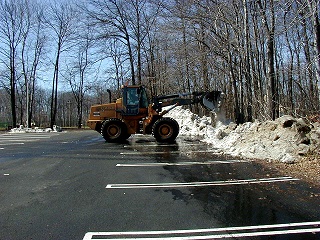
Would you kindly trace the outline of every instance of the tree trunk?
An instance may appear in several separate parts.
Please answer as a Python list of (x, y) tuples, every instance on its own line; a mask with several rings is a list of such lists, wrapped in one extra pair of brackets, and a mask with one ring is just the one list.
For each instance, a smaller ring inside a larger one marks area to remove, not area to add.
[(129, 34), (126, 34), (126, 38), (128, 50), (130, 65), (131, 73), (131, 77), (132, 85), (136, 85), (135, 76), (134, 62), (134, 58), (131, 46), (130, 38)]
[(50, 124), (50, 128), (53, 129), (53, 127), (56, 123), (57, 105), (58, 80), (59, 68), (59, 61), (61, 48), (61, 44), (59, 40), (58, 45), (57, 54), (56, 59), (54, 73), (52, 84), (51, 104), (51, 115)]
[[(16, 127), (17, 123), (16, 108), (16, 86), (15, 77), (16, 79), (15, 72), (15, 68), (11, 69), (10, 86), (10, 91), (11, 107), (12, 125), (12, 127)], [(14, 65), (14, 60), (10, 60), (12, 61), (12, 65)]]
[(257, 1), (257, 2), (263, 15), (262, 14), (263, 21), (267, 36), (267, 63), (268, 63), (267, 67), (268, 71), (267, 72), (269, 83), (269, 100), (268, 98), (271, 117), (273, 120), (279, 116), (279, 99), (277, 86), (277, 82), (275, 70), (275, 19), (274, 4), (274, 0), (269, 0), (270, 8), (270, 22), (268, 25), (268, 18), (266, 14), (266, 10), (267, 6), (262, 6), (261, 0)]
[[(320, 22), (318, 13), (319, 9), (319, 1), (315, 0), (308, 0), (309, 8), (309, 9), (311, 13), (311, 17), (313, 26), (314, 40), (314, 45), (316, 64), (316, 82), (315, 87), (316, 85), (317, 87), (320, 82)], [(316, 100), (318, 111), (319, 109), (319, 94), (318, 90), (314, 93), (317, 99), (312, 100)]]
[(247, 0), (243, 0), (244, 20), (244, 26), (245, 36), (244, 40), (245, 58), (244, 62), (245, 66), (245, 83), (247, 95), (247, 121), (251, 122), (253, 120), (252, 117), (252, 77), (251, 79), (252, 73), (251, 75), (250, 59), (251, 45), (249, 35), (249, 25), (247, 9)]

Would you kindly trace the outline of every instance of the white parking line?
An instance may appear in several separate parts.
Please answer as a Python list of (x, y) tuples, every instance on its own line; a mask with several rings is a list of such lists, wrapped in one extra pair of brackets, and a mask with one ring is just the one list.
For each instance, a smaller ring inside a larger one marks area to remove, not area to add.
[(55, 135), (44, 133), (34, 133), (36, 134), (20, 133), (21, 134), (15, 133), (17, 134), (6, 134), (0, 135), (0, 146), (20, 145), (22, 145), (27, 142), (31, 142), (40, 141), (43, 139), (48, 139)]
[(109, 184), (105, 187), (108, 189), (133, 189), (154, 188), (172, 188), (193, 187), (218, 186), (237, 185), (250, 184), (265, 183), (282, 182), (291, 181), (295, 181), (300, 180), (300, 179), (289, 177), (276, 177), (278, 178), (274, 178), (252, 179), (246, 179), (234, 180), (220, 181), (204, 182), (200, 182), (178, 183), (159, 183), (151, 184), (153, 183), (147, 184)]
[[(176, 145), (172, 144), (136, 144), (134, 145), (124, 145), (125, 148), (143, 147), (147, 147), (145, 146), (152, 147), (179, 147), (179, 144)], [(184, 142), (183, 146), (199, 146), (202, 144), (185, 144)]]
[(21, 142), (16, 142), (12, 143), (0, 143), (0, 146), (4, 146), (17, 145), (22, 145), (25, 143)]
[(141, 155), (157, 154), (162, 154), (166, 153), (175, 154), (180, 153), (180, 151), (167, 151), (169, 152), (162, 151), (164, 152), (156, 151), (149, 152), (137, 151), (130, 152), (132, 151), (128, 152), (120, 152), (120, 155), (136, 155), (143, 154)]
[(20, 141), (28, 142), (32, 142), (40, 140), (39, 138), (36, 138), (32, 139), (7, 139), (3, 140), (5, 139), (0, 139), (1, 142), (20, 142), (18, 141), (22, 142)]
[(134, 155), (141, 154), (145, 155), (154, 154), (176, 154), (181, 153), (185, 154), (200, 153), (216, 153), (216, 151), (214, 150), (199, 150), (195, 151), (184, 151), (186, 152), (180, 151), (158, 151), (146, 152), (140, 151), (126, 152), (122, 152), (119, 154), (124, 155)]
[(116, 167), (147, 167), (166, 166), (179, 166), (198, 165), (204, 165), (219, 164), (223, 164), (242, 163), (246, 163), (251, 161), (245, 160), (218, 160), (220, 161), (216, 161), (198, 162), (181, 162), (171, 163), (167, 162), (163, 163), (135, 163), (125, 164), (127, 163), (121, 164), (117, 164)]
[(22, 136), (18, 135), (20, 136), (12, 136), (4, 137), (0, 137), (0, 140), (4, 140), (19, 139), (35, 139), (33, 138), (40, 139), (44, 139), (51, 138), (51, 136), (38, 136), (34, 135), (30, 136), (26, 135), (27, 136)]
[[(221, 228), (205, 229), (183, 230), (161, 231), (146, 231), (124, 232), (89, 232), (85, 234), (83, 240), (106, 239), (151, 239), (172, 239), (176, 240), (185, 239), (216, 239), (238, 237), (268, 236), (277, 235), (293, 234), (304, 233), (315, 233), (320, 232), (320, 221), (315, 222), (288, 223), (284, 224), (262, 225), (254, 226), (232, 227)], [(215, 233), (214, 235), (203, 235), (206, 234), (210, 234)], [(243, 232), (248, 230), (251, 232)], [(301, 227), (308, 227), (306, 228), (299, 228)], [(200, 235), (193, 235), (195, 234), (202, 234)], [(138, 237), (143, 236), (145, 237)]]

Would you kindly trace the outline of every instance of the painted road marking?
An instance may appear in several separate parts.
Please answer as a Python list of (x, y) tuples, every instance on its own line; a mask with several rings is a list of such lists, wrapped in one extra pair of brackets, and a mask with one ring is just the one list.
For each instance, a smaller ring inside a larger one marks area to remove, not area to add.
[(20, 142), (18, 141), (22, 142), (20, 141), (28, 142), (32, 142), (40, 140), (39, 138), (36, 138), (32, 139), (7, 139), (3, 140), (5, 139), (0, 139), (1, 142)]
[[(143, 231), (121, 232), (89, 232), (85, 234), (83, 240), (106, 239), (146, 239), (150, 240), (161, 239), (172, 239), (176, 240), (185, 239), (219, 239), (223, 238), (244, 237), (262, 236), (283, 235), (303, 233), (316, 233), (320, 232), (320, 221), (315, 222), (287, 223), (283, 224), (263, 225), (252, 226), (232, 227), (221, 228), (205, 229), (183, 230), (161, 231)], [(214, 235), (204, 235), (207, 234), (211, 234), (214, 233)], [(196, 234), (202, 234), (200, 235), (194, 235)], [(300, 228), (305, 227), (307, 228)], [(244, 232), (249, 231), (251, 232)]]
[(169, 154), (167, 153), (173, 154), (171, 153), (177, 154), (181, 153), (185, 154), (200, 153), (217, 153), (217, 151), (213, 150), (199, 150), (195, 151), (185, 151), (187, 152), (179, 151), (161, 151), (145, 152), (141, 151), (127, 152), (122, 152), (119, 154), (124, 155), (129, 155), (144, 154), (142, 155), (151, 154)]
[[(124, 145), (125, 148), (138, 147), (147, 147), (145, 146), (152, 147), (179, 147), (179, 144), (173, 145), (175, 144), (142, 144), (138, 143), (137, 145), (137, 143), (133, 145)], [(198, 146), (202, 145), (200, 143), (198, 144), (187, 144), (183, 143), (183, 146)]]
[(166, 152), (164, 151), (162, 152), (158, 151), (160, 152), (154, 151), (150, 152), (134, 151), (132, 152), (120, 152), (120, 155), (135, 155), (140, 154), (144, 155), (155, 154), (162, 154), (167, 153), (165, 154), (170, 153), (170, 154), (174, 153), (172, 154), (176, 153), (180, 153), (180, 151), (170, 151)]
[(127, 163), (121, 164), (117, 164), (116, 167), (147, 167), (166, 166), (179, 166), (198, 165), (204, 165), (219, 164), (223, 164), (242, 163), (246, 163), (251, 161), (245, 160), (219, 160), (217, 161), (198, 162), (181, 162), (171, 163), (167, 162), (161, 163), (135, 163), (125, 164)]
[(292, 181), (296, 181), (301, 179), (289, 177), (278, 177), (276, 178), (271, 178), (253, 179), (249, 179), (231, 180), (223, 181), (201, 182), (177, 183), (157, 183), (151, 184), (153, 183), (147, 184), (108, 184), (105, 188), (112, 189), (132, 189), (153, 188), (172, 188), (193, 187), (218, 186), (237, 185), (265, 183), (281, 182)]
[(25, 143), (21, 142), (16, 142), (12, 143), (0, 143), (0, 146), (4, 146), (17, 145), (22, 145)]
[(27, 133), (19, 133), (14, 134), (6, 134), (0, 135), (0, 146), (3, 146), (8, 145), (6, 146), (13, 145), (22, 145), (26, 142), (30, 142), (39, 141), (43, 139), (48, 139), (52, 137), (53, 136), (52, 134), (42, 133), (29, 134)]
[(1, 140), (19, 139), (21, 140), (22, 139), (35, 139), (33, 138), (40, 139), (51, 138), (51, 136), (38, 136), (34, 135), (30, 136), (28, 135), (22, 136), (24, 135), (21, 135), (17, 136), (1, 136), (0, 139)]
[(58, 133), (27, 133), (10, 133), (6, 134), (2, 134), (1, 133), (0, 138), (25, 138), (34, 137), (45, 138), (49, 138), (56, 135), (61, 135)]
[[(22, 145), (23, 145), (27, 142), (32, 142), (39, 141), (43, 139), (48, 139), (52, 137), (53, 136), (52, 134), (44, 133), (36, 133), (32, 134), (24, 133), (17, 133), (13, 134), (4, 134), (0, 135), (0, 146)], [(5, 149), (2, 146), (0, 149), (3, 150)]]

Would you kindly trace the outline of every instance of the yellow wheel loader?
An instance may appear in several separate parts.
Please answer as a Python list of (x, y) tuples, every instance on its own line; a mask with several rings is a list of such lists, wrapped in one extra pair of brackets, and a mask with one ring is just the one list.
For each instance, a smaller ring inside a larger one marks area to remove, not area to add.
[[(155, 96), (150, 104), (148, 100), (145, 88), (141, 86), (132, 85), (134, 86), (122, 86), (122, 97), (118, 99), (113, 103), (104, 104), (91, 106), (90, 115), (87, 123), (90, 128), (100, 133), (107, 142), (120, 142), (126, 140), (133, 134), (139, 133), (146, 134), (152, 134), (158, 142), (173, 142), (179, 134), (179, 126), (175, 119), (163, 116), (175, 107), (181, 105), (188, 105), (200, 103), (210, 110), (214, 110), (220, 107), (222, 100), (223, 93), (220, 91), (215, 91), (207, 93), (203, 92), (198, 92), (178, 94), (159, 96)], [(164, 110), (162, 108), (167, 106), (172, 106)]]

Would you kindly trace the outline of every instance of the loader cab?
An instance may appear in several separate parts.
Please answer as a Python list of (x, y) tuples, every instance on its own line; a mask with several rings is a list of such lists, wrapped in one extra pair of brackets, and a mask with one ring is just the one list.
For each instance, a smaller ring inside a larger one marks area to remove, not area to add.
[(147, 95), (145, 89), (141, 86), (133, 86), (127, 87), (129, 86), (125, 86), (122, 88), (123, 104), (123, 115), (133, 116), (139, 114), (139, 109), (142, 108), (147, 108), (148, 106), (148, 100)]

